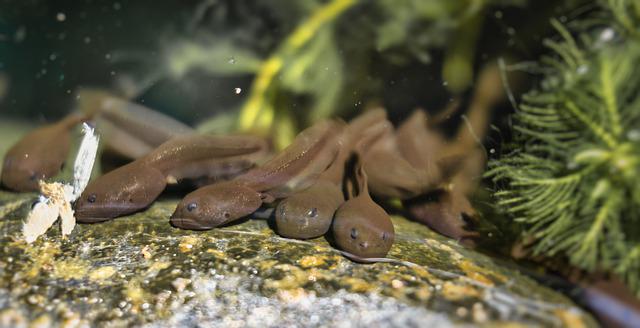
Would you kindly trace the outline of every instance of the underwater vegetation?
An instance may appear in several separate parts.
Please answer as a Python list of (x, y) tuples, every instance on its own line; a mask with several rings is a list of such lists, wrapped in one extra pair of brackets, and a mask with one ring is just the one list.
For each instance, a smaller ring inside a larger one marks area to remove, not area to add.
[(488, 174), (496, 184), (497, 205), (521, 224), (523, 231), (521, 236), (535, 255), (567, 257), (573, 266), (592, 272), (606, 272), (618, 274), (640, 296), (640, 174), (640, 67), (640, 2), (625, 0), (600, 1), (601, 7), (585, 17), (564, 25), (557, 21), (552, 22), (559, 36), (544, 42), (553, 52), (538, 61), (545, 75), (538, 86), (524, 95), (513, 116), (515, 140), (506, 155), (491, 162)]
[[(250, 87), (234, 88), (242, 102), (232, 106), (223, 114), (217, 113), (209, 120), (200, 121), (198, 130), (206, 132), (220, 131), (220, 127), (271, 137), (277, 149), (282, 149), (291, 142), (298, 131), (319, 119), (335, 116), (353, 117), (368, 104), (380, 101), (387, 82), (377, 72), (387, 66), (409, 67), (416, 63), (431, 64), (439, 68), (436, 74), (441, 75), (445, 93), (457, 95), (467, 90), (471, 85), (478, 55), (475, 50), (485, 17), (493, 9), (525, 5), (524, 0), (480, 1), (422, 1), (418, 0), (386, 1), (333, 0), (329, 1), (306, 0), (290, 2), (277, 1), (235, 4), (226, 6), (221, 2), (202, 2), (188, 25), (194, 32), (165, 37), (159, 49), (159, 60), (145, 59), (148, 63), (139, 63), (143, 67), (152, 65), (153, 69), (132, 72), (134, 88), (122, 92), (134, 98), (160, 80), (179, 80), (194, 72), (214, 77), (227, 78), (252, 76)], [(264, 26), (253, 17), (258, 9), (271, 13), (276, 21), (284, 23), (271, 35), (262, 35), (257, 29)], [(222, 17), (234, 9), (242, 28), (221, 27)], [(135, 58), (123, 53), (113, 62), (122, 66)], [(444, 52), (443, 61), (434, 57), (434, 52)], [(120, 88), (127, 88), (120, 78)]]
[[(337, 114), (346, 114), (343, 106), (359, 101), (345, 92), (352, 84), (369, 85), (371, 89), (360, 91), (374, 94), (380, 91), (380, 85), (372, 85), (370, 76), (362, 76), (364, 72), (375, 71), (366, 65), (374, 64), (369, 58), (374, 51), (388, 57), (388, 61), (403, 62), (414, 59), (424, 62), (430, 62), (430, 49), (449, 47), (447, 59), (443, 65), (443, 77), (452, 92), (463, 92), (470, 84), (473, 78), (472, 70), (477, 33), (486, 9), (495, 3), (506, 4), (522, 4), (524, 1), (401, 1), (379, 1), (367, 2), (352, 0), (334, 0), (318, 6), (308, 17), (296, 26), (293, 31), (263, 63), (253, 83), (249, 97), (240, 110), (238, 121), (241, 130), (268, 131), (275, 134), (275, 140), (278, 148), (289, 143), (299, 125)], [(355, 21), (345, 28), (344, 16), (351, 18), (346, 11), (354, 6), (356, 10), (377, 12), (379, 20), (376, 24)], [(291, 95), (304, 97), (311, 102), (304, 113), (283, 105), (283, 99), (291, 98)], [(349, 49), (355, 45), (359, 49)], [(347, 60), (345, 53), (350, 55)]]

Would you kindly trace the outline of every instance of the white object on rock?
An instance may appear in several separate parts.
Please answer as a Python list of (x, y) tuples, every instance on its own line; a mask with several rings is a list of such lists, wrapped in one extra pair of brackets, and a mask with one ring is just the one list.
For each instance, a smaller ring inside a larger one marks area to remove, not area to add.
[(83, 137), (74, 163), (73, 180), (73, 185), (66, 184), (58, 182), (48, 183), (41, 180), (39, 184), (41, 195), (32, 208), (23, 226), (23, 234), (27, 242), (31, 243), (46, 232), (55, 222), (59, 216), (61, 220), (62, 235), (66, 236), (70, 234), (75, 226), (76, 221), (74, 215), (71, 205), (81, 194), (87, 185), (90, 178), (96, 155), (99, 141), (99, 137), (95, 135), (94, 129), (87, 124), (83, 122)]

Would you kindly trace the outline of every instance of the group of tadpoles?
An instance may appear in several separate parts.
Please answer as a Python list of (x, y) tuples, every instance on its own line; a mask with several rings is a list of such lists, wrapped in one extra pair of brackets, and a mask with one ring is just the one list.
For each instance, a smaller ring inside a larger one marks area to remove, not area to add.
[(5, 156), (2, 172), (2, 185), (16, 191), (38, 191), (38, 181), (53, 178), (62, 169), (70, 148), (70, 132), (79, 122), (92, 121), (100, 131), (109, 130), (103, 137), (107, 145), (133, 160), (90, 182), (74, 206), (77, 221), (87, 223), (105, 221), (146, 209), (171, 184), (189, 181), (200, 187), (187, 194), (178, 205), (170, 219), (172, 225), (181, 229), (205, 230), (223, 226), (269, 208), (278, 234), (288, 238), (307, 239), (325, 236), (350, 259), (363, 262), (385, 257), (393, 244), (395, 236), (392, 219), (377, 202), (399, 198), (409, 215), (444, 235), (461, 240), (472, 240), (478, 233), (467, 229), (467, 220), (476, 214), (467, 197), (475, 190), (485, 165), (485, 153), (479, 141), (486, 132), (490, 111), (503, 96), (498, 69), (492, 66), (481, 71), (465, 122), (449, 141), (436, 129), (446, 118), (429, 118), (426, 112), (419, 109), (395, 129), (388, 119), (386, 111), (380, 108), (368, 109), (347, 123), (340, 120), (322, 120), (299, 133), (290, 145), (277, 154), (271, 154), (266, 139), (248, 135), (205, 135), (155, 112), (100, 91), (86, 90), (80, 92), (80, 109), (84, 114), (73, 114), (58, 122), (32, 131), (11, 148)]

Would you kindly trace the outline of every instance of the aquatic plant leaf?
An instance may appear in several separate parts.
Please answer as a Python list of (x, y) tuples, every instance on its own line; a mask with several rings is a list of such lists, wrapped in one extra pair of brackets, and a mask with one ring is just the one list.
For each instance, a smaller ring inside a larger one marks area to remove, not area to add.
[(314, 101), (310, 109), (308, 120), (312, 122), (330, 116), (335, 107), (343, 86), (344, 76), (342, 61), (333, 35), (335, 30), (328, 26), (319, 31), (310, 43), (297, 54), (289, 63), (285, 64), (280, 81), (282, 88), (301, 94), (312, 96)]
[(167, 52), (166, 59), (166, 65), (170, 76), (177, 79), (183, 76), (190, 71), (195, 70), (200, 70), (215, 75), (220, 76), (246, 74), (252, 74), (256, 72), (262, 63), (262, 59), (257, 56), (254, 52), (244, 49), (235, 44), (230, 40), (211, 40), (205, 43), (186, 40), (174, 44), (171, 49)]
[(510, 154), (491, 162), (488, 176), (493, 178), (497, 188), (494, 194), (500, 207), (525, 226), (524, 236), (534, 236), (533, 250), (538, 254), (567, 256), (573, 265), (588, 270), (602, 269), (620, 274), (640, 294), (640, 278), (637, 248), (640, 243), (640, 231), (638, 224), (640, 209), (640, 177), (637, 173), (640, 169), (640, 138), (628, 138), (638, 130), (640, 95), (640, 69), (637, 64), (640, 59), (640, 40), (621, 17), (620, 8), (629, 8), (631, 1), (608, 1), (599, 14), (610, 16), (609, 26), (584, 24), (570, 31), (554, 20), (559, 36), (544, 43), (555, 53), (539, 61), (548, 68), (541, 85), (524, 96), (513, 117), (517, 136)]

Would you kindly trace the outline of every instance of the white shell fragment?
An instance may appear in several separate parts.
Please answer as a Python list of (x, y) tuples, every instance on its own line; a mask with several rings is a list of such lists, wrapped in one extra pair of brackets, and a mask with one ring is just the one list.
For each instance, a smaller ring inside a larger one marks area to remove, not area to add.
[(32, 208), (23, 226), (23, 234), (27, 243), (32, 243), (40, 236), (44, 234), (55, 222), (60, 216), (62, 236), (66, 236), (70, 234), (74, 228), (76, 222), (71, 205), (80, 195), (87, 185), (90, 178), (98, 147), (99, 137), (95, 135), (94, 129), (87, 124), (83, 122), (83, 137), (74, 163), (73, 180), (73, 185), (66, 184), (58, 182), (48, 183), (41, 180), (39, 183), (41, 195)]
[(95, 133), (93, 128), (86, 123), (83, 123), (83, 129), (82, 131), (84, 136), (82, 140), (74, 163), (73, 196), (71, 201), (75, 201), (86, 187), (90, 179), (98, 148), (99, 138)]

